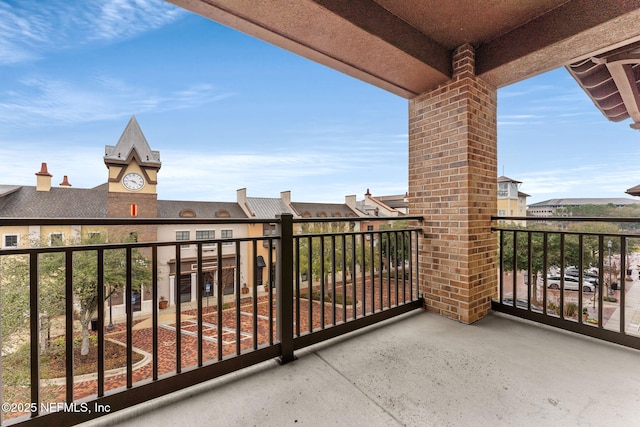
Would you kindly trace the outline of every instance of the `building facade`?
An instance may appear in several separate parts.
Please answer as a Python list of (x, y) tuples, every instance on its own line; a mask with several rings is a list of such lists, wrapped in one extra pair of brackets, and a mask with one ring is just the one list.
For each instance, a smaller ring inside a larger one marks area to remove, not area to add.
[[(216, 202), (159, 200), (157, 192), (161, 166), (160, 153), (151, 149), (136, 119), (132, 116), (115, 146), (105, 146), (104, 162), (107, 169), (107, 182), (91, 189), (73, 188), (66, 175), (57, 187), (52, 184), (53, 176), (44, 162), (36, 175), (36, 186), (0, 185), (0, 218), (76, 218), (81, 219), (140, 218), (165, 219), (174, 224), (134, 225), (53, 225), (0, 227), (2, 249), (43, 245), (61, 245), (92, 242), (186, 242), (158, 247), (158, 295), (173, 305), (179, 300), (184, 304), (197, 299), (198, 273), (202, 275), (204, 298), (216, 296), (218, 278), (222, 277), (223, 298), (234, 298), (238, 276), (243, 288), (255, 281), (258, 294), (268, 291), (267, 285), (274, 286), (274, 268), (276, 260), (275, 240), (270, 243), (264, 240), (277, 233), (275, 223), (265, 222), (283, 213), (291, 214), (295, 218), (319, 218), (318, 224), (327, 224), (326, 219), (334, 219), (326, 230), (334, 232), (378, 230), (381, 219), (402, 216), (402, 212), (372, 197), (368, 190), (361, 202), (354, 196), (346, 196), (343, 203), (293, 202), (290, 191), (283, 191), (278, 198), (249, 197), (245, 188), (237, 190), (236, 202)], [(133, 292), (133, 311), (150, 312), (154, 304), (151, 289), (145, 286)], [(175, 220), (180, 218), (233, 219), (254, 219), (263, 221), (258, 223), (214, 221), (210, 224), (176, 224)], [(124, 293), (115, 291), (108, 300), (112, 316), (125, 315)], [(203, 243), (203, 267), (201, 273), (197, 269), (197, 241), (216, 239), (224, 241)], [(224, 239), (258, 238), (262, 241), (254, 247), (250, 242), (240, 242), (238, 254), (236, 243)], [(309, 223), (296, 224), (295, 232), (301, 233), (310, 228)], [(371, 216), (372, 222), (338, 220)], [(140, 251), (142, 257), (151, 258), (151, 249), (142, 247)]]
[(529, 205), (528, 208), (528, 215), (535, 217), (547, 217), (556, 216), (563, 209), (587, 205), (611, 205), (617, 207), (622, 207), (638, 203), (636, 200), (624, 198), (565, 198), (561, 199), (551, 199)]

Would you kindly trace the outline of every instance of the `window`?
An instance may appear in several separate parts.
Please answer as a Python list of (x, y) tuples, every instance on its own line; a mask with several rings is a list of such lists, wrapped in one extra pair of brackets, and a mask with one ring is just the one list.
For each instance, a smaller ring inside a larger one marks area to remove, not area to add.
[(3, 247), (18, 247), (18, 235), (4, 235), (3, 242)]
[[(268, 237), (274, 235), (276, 235), (276, 225), (274, 224), (265, 224), (267, 223), (263, 224), (263, 236)], [(269, 246), (269, 241), (267, 240), (263, 240), (263, 247), (268, 248)], [(272, 241), (272, 248), (275, 248), (275, 241)]]
[(498, 197), (504, 198), (508, 197), (508, 183), (504, 182), (500, 182), (502, 183), (498, 183)]
[[(176, 231), (176, 241), (180, 241), (189, 240), (190, 238), (190, 232), (188, 231)], [(182, 245), (181, 248), (187, 248), (190, 246), (188, 245)]]
[(88, 238), (88, 242), (91, 243), (100, 243), (101, 241), (101, 233), (99, 232), (89, 232), (87, 236)]
[[(224, 239), (229, 239), (233, 238), (233, 230), (221, 230), (221, 238)], [(224, 242), (221, 244), (226, 245), (231, 245), (234, 243), (230, 242)]]
[(51, 233), (50, 236), (50, 246), (62, 246), (63, 244), (63, 234), (61, 233)]
[(276, 233), (276, 228), (275, 224), (263, 224), (263, 236), (268, 236), (277, 234)]
[(498, 215), (501, 216), (506, 216), (506, 210), (499, 210)]
[[(215, 239), (215, 230), (197, 230), (196, 233), (196, 239), (199, 240), (206, 240)], [(216, 245), (213, 243), (203, 243), (203, 247), (210, 247)]]

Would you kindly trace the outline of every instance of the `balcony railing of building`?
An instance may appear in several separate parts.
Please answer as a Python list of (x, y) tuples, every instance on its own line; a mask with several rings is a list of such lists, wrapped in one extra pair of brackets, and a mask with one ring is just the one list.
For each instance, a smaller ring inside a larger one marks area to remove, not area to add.
[[(175, 220), (133, 219), (0, 219), (0, 227), (39, 227), (53, 230), (73, 225), (78, 235), (87, 234), (78, 227), (99, 226), (111, 236), (111, 231), (155, 226), (159, 236), (161, 227), (220, 225), (275, 224), (276, 234), (235, 238), (112, 243), (83, 240), (67, 246), (37, 246), (0, 249), (0, 309), (3, 318), (1, 382), (3, 404), (1, 425), (74, 425), (276, 357), (283, 363), (294, 360), (296, 350), (424, 306), (417, 282), (419, 229), (409, 227), (405, 216), (401, 225), (359, 231), (360, 218), (293, 219), (289, 214), (270, 220), (185, 219)], [(171, 289), (169, 308), (158, 308), (165, 299), (161, 292)], [(80, 354), (84, 348), (94, 348), (94, 360)], [(187, 246), (195, 255), (184, 260)], [(110, 362), (120, 360), (121, 364), (113, 367)]]
[(516, 217), (493, 217), (500, 225), (494, 229), (498, 234), (499, 265), (497, 298), (492, 301), (493, 310), (634, 348), (640, 350), (640, 218)]

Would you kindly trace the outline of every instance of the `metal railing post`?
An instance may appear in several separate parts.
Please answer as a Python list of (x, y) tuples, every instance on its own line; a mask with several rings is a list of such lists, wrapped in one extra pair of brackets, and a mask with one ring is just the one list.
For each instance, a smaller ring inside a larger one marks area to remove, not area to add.
[(276, 287), (277, 321), (277, 337), (281, 345), (280, 363), (284, 364), (295, 360), (293, 338), (294, 338), (293, 313), (293, 215), (286, 213), (276, 216), (279, 220), (277, 227), (280, 238), (277, 247), (277, 252)]

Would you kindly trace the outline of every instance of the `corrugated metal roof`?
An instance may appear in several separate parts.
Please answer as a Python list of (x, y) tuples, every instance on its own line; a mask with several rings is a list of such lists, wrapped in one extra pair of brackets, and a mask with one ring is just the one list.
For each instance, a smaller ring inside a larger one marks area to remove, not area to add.
[(247, 197), (246, 200), (250, 210), (254, 213), (256, 218), (263, 219), (271, 219), (283, 213), (287, 213), (296, 214), (279, 198), (267, 198)]

